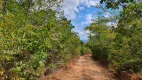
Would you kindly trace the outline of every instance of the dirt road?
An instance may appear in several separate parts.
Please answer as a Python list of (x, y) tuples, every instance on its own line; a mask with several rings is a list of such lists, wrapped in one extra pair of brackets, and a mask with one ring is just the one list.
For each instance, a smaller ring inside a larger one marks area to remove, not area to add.
[(48, 77), (44, 77), (44, 80), (114, 80), (110, 75), (108, 71), (102, 67), (101, 66), (97, 61), (92, 60), (91, 55), (86, 55), (84, 56), (80, 56), (79, 59), (78, 59), (75, 61), (71, 63), (70, 63), (66, 69), (62, 69), (53, 74)]

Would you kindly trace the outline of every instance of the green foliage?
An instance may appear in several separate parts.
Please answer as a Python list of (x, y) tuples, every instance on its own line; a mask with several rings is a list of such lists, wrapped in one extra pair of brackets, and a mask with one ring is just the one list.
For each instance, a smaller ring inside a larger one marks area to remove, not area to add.
[(107, 8), (111, 8), (116, 9), (120, 7), (118, 6), (126, 7), (126, 5), (123, 5), (127, 3), (128, 4), (129, 3), (133, 3), (137, 1), (138, 0), (102, 0), (100, 1), (101, 5), (103, 3), (105, 3)]
[(89, 54), (92, 53), (91, 50), (87, 44), (81, 41), (81, 50), (80, 51), (81, 55)]
[[(116, 28), (109, 28), (105, 25), (104, 25), (106, 22), (106, 20), (102, 19), (97, 21), (97, 22), (90, 25), (87, 29), (91, 31), (90, 38), (88, 43), (93, 53), (94, 58), (98, 58), (107, 60), (111, 63), (109, 63), (109, 68), (110, 66), (112, 70), (113, 69), (118, 72), (121, 71), (126, 71), (135, 73), (140, 72), (138, 73), (142, 72), (142, 51), (142, 9), (142, 3), (137, 3), (139, 4), (133, 4), (129, 5), (125, 8), (123, 10), (120, 14), (120, 17)], [(108, 20), (108, 22), (112, 22), (110, 21)], [(101, 20), (101, 24), (100, 22)]]
[(101, 19), (103, 20), (99, 20), (95, 23), (93, 23), (88, 27), (86, 28), (91, 31), (90, 37), (88, 38), (90, 38), (88, 44), (90, 46), (90, 50), (91, 49), (93, 54), (92, 54), (94, 58), (99, 59), (103, 58), (106, 59), (107, 59), (109, 51), (110, 47), (109, 49), (110, 42), (114, 39), (115, 35), (115, 33), (111, 31), (113, 30), (111, 29), (107, 26), (104, 24), (109, 21), (105, 19)]
[[(142, 57), (142, 48), (141, 50), (142, 44), (142, 28), (141, 24), (142, 20), (140, 19), (142, 16), (138, 16), (141, 15), (139, 12), (142, 7), (139, 6), (142, 5), (142, 3), (140, 3), (136, 5), (129, 5), (128, 8), (124, 9), (122, 13), (119, 21), (118, 26), (116, 29), (117, 34), (115, 39), (113, 43), (112, 42), (111, 47), (112, 49), (110, 51), (109, 59), (112, 63), (113, 66), (115, 66), (115, 69), (123, 68), (120, 66), (126, 65), (124, 64), (129, 64), (128, 66), (132, 68), (127, 68), (124, 70), (128, 70), (127, 71), (131, 69), (131, 71), (135, 72), (140, 71), (141, 71), (141, 68), (137, 67), (134, 67), (138, 69), (137, 71), (133, 68), (132, 67), (137, 65), (134, 65), (140, 62)], [(142, 66), (141, 64), (138, 64), (139, 67), (140, 66)], [(113, 65), (114, 63), (118, 65)], [(127, 17), (130, 16), (132, 17)]]
[[(69, 60), (74, 57), (79, 55), (80, 53), (80, 41), (78, 36), (70, 30), (73, 28), (73, 27), (69, 21), (61, 15), (60, 13), (61, 17), (56, 17), (57, 11), (51, 9), (51, 7), (55, 6), (59, 4), (58, 0), (49, 0), (48, 6), (49, 4), (50, 6), (44, 9), (42, 8), (47, 5), (46, 4), (40, 0), (20, 0), (20, 3), (15, 0), (4, 0), (0, 0), (0, 5), (1, 3), (0, 10), (1, 8), (0, 17), (0, 68), (0, 79), (2, 78), (10, 80), (37, 80), (44, 72), (47, 69), (53, 70), (59, 66), (64, 64)], [(6, 4), (3, 3), (6, 2)]]

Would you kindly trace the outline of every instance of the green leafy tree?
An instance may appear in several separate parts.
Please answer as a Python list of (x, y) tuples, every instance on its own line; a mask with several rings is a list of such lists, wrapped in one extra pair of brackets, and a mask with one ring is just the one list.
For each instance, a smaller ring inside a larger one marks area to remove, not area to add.
[(126, 4), (139, 2), (136, 0), (102, 0), (99, 2), (102, 3), (100, 4), (105, 3), (107, 8), (111, 8), (116, 9), (120, 7), (118, 6), (121, 6), (125, 8), (126, 6)]
[[(142, 60), (141, 61), (142, 55), (141, 57), (142, 53), (142, 36), (141, 21), (142, 23), (141, 17), (142, 19), (142, 14), (141, 7), (142, 9), (142, 4), (139, 0), (139, 2), (135, 2), (130, 4), (127, 4), (127, 7), (123, 8), (123, 9), (120, 13), (120, 15), (118, 19), (117, 27), (115, 28), (106, 26), (106, 22), (112, 22), (112, 20), (110, 19), (106, 19), (100, 18), (100, 20), (97, 20), (96, 23), (93, 23), (86, 29), (90, 30), (91, 34), (90, 33), (89, 41), (88, 43), (93, 53), (94, 58), (104, 59), (109, 61), (109, 68), (110, 66), (112, 70), (113, 68), (116, 72), (127, 71), (133, 73), (142, 73), (142, 64), (141, 66)], [(115, 0), (113, 1), (107, 0), (102, 0), (102, 2), (112, 2), (111, 5), (110, 4), (106, 4), (110, 6), (108, 8), (111, 8), (118, 7), (118, 5), (113, 5), (115, 3), (119, 3)], [(133, 1), (126, 0), (122, 0), (124, 1), (118, 0), (120, 1), (119, 4), (124, 3), (128, 3)]]
[(108, 55), (109, 51), (109, 45), (114, 38), (115, 37), (115, 33), (113, 32), (111, 28), (108, 28), (110, 27), (105, 24), (110, 20), (106, 19), (101, 19), (93, 23), (89, 26), (88, 25), (87, 30), (88, 30), (92, 33), (90, 33), (88, 45), (89, 45), (92, 51), (93, 57), (97, 59), (103, 59), (107, 60)]
[[(141, 63), (142, 53), (141, 55), (142, 51), (141, 49), (142, 45), (141, 47), (142, 41), (141, 37), (142, 35), (141, 31), (142, 33), (141, 26), (141, 20), (140, 18), (142, 17), (140, 12), (142, 11), (140, 10), (142, 7), (142, 3), (138, 3), (140, 4), (126, 6), (128, 7), (122, 11), (119, 22), (118, 23), (118, 27), (116, 29), (117, 34), (115, 40), (114, 38), (114, 42), (111, 45), (112, 50), (111, 50), (109, 58), (113, 65), (114, 66), (119, 70), (125, 70), (131, 72), (139, 72), (141, 71), (141, 67), (142, 65), (139, 63)], [(129, 17), (130, 16), (132, 17)]]
[[(60, 16), (61, 17), (56, 17), (56, 16), (59, 12), (55, 10), (53, 10), (53, 7), (57, 7), (60, 8), (59, 6), (60, 2), (57, 0), (49, 0), (45, 1), (39, 0), (0, 0), (0, 11), (1, 9), (0, 16), (0, 68), (0, 78), (10, 80), (34, 80), (39, 79), (42, 74), (47, 74), (53, 70), (61, 65), (65, 64), (67, 61), (74, 57), (79, 55), (80, 47), (80, 41), (78, 36), (70, 30), (74, 27), (71, 25), (71, 21), (68, 21), (65, 17), (64, 19), (63, 14), (59, 14)], [(46, 71), (45, 73), (43, 72)]]

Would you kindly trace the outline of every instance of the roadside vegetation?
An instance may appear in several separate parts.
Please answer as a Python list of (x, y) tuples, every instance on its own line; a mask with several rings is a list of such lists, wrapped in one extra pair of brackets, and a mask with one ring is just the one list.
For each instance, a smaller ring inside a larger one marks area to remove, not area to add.
[[(76, 57), (76, 56), (80, 55), (81, 44), (78, 36), (77, 33), (76, 33), (72, 31), (73, 25), (71, 25), (71, 21), (68, 20), (64, 17), (62, 12), (58, 11), (60, 7), (60, 2), (57, 0), (48, 0), (47, 2), (43, 0), (0, 0), (0, 80), (34, 80), (38, 79), (41, 75), (45, 74), (46, 75), (50, 73), (53, 70), (64, 64), (72, 58)], [(57, 8), (57, 10), (55, 9), (53, 8)], [(43, 72), (46, 71), (45, 73)]]
[[(122, 5), (122, 10), (119, 16), (112, 18), (99, 17), (97, 21), (94, 22), (89, 26), (85, 29), (90, 31), (89, 41), (87, 43), (83, 43), (79, 38), (78, 33), (71, 31), (74, 27), (71, 23), (71, 21), (66, 18), (60, 8), (61, 8), (60, 4), (62, 3), (62, 0), (4, 0), (0, 0), (0, 80), (38, 80), (42, 74), (47, 75), (61, 66), (65, 65), (68, 61), (80, 55), (83, 55), (87, 53), (92, 53), (94, 59), (102, 59), (109, 62), (109, 67), (114, 70), (114, 72), (126, 71), (132, 73), (138, 73), (142, 74), (142, 2), (137, 0), (136, 1), (132, 0), (101, 0), (101, 3), (106, 3), (106, 8), (117, 9)], [(115, 22), (116, 21), (118, 26), (111, 26), (105, 25), (109, 22)]]
[[(141, 2), (137, 0), (136, 1), (130, 0), (117, 0), (119, 1), (102, 0), (101, 3), (106, 3), (106, 6), (107, 8), (116, 9), (120, 8), (121, 5), (122, 9), (122, 10), (117, 17), (116, 19), (115, 16), (107, 18), (103, 17), (99, 17), (97, 21), (94, 22), (89, 26), (85, 29), (90, 31), (90, 34), (88, 44), (89, 45), (92, 52), (92, 54), (95, 59), (99, 59), (106, 60), (109, 62), (109, 68), (116, 72), (126, 71), (130, 73), (138, 73), (142, 74), (142, 2)], [(106, 24), (108, 23), (112, 22), (110, 23), (114, 23), (118, 24), (116, 26), (112, 25), (112, 26)]]

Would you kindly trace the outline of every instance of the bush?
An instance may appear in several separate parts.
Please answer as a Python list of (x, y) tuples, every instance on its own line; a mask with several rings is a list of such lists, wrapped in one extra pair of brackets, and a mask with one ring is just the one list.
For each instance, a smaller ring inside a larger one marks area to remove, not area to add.
[[(49, 70), (49, 72), (50, 72), (61, 65), (63, 65), (69, 60), (74, 57), (79, 55), (80, 53), (80, 42), (79, 38), (76, 33), (72, 32), (71, 30), (73, 27), (70, 21), (65, 18), (60, 14), (61, 17), (56, 17), (57, 12), (51, 9), (52, 8), (35, 10), (35, 6), (42, 6), (41, 9), (44, 5), (41, 1), (41, 4), (37, 4), (37, 2), (33, 1), (27, 1), (25, 0), (21, 2), (15, 2), (15, 0), (5, 0), (7, 4), (1, 6), (6, 6), (2, 8), (6, 11), (1, 10), (0, 15), (0, 67), (0, 79), (2, 78), (1, 77), (7, 80), (37, 80), (42, 75), (43, 75), (45, 70)], [(59, 3), (54, 0), (55, 2), (51, 1), (51, 5), (53, 3)]]
[(109, 66), (110, 68), (115, 70), (116, 72), (125, 71), (136, 73), (138, 73), (142, 72), (141, 60), (142, 58), (142, 21), (141, 19), (142, 17), (140, 13), (141, 13), (142, 3), (140, 2), (139, 2), (136, 4), (128, 5), (127, 7), (123, 9), (120, 15), (118, 23), (116, 28), (108, 28), (107, 24), (106, 26), (105, 23), (113, 21), (110, 19), (105, 19), (103, 18), (93, 23), (88, 27), (86, 28), (91, 32), (88, 43), (92, 51), (94, 59), (104, 59), (109, 61)]

